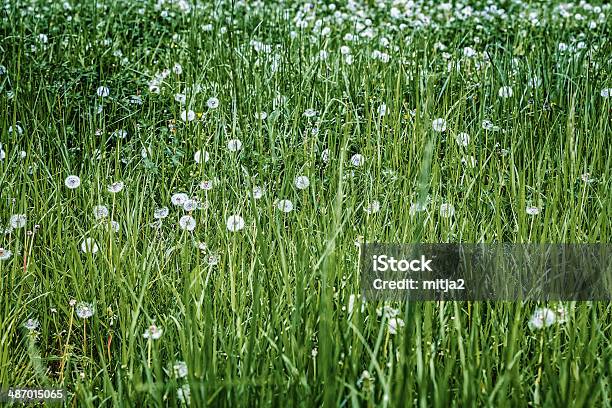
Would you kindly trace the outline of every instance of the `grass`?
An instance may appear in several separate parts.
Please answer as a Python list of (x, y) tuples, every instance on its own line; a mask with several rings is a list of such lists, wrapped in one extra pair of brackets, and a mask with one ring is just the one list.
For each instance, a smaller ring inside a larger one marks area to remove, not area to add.
[[(65, 387), (68, 391), (67, 406), (185, 406), (187, 389), (191, 406), (610, 406), (612, 307), (604, 302), (568, 302), (561, 304), (482, 302), (360, 303), (357, 242), (470, 242), (609, 243), (611, 239), (610, 102), (603, 91), (611, 86), (610, 6), (599, 3), (568, 8), (553, 0), (537, 4), (497, 1), (501, 14), (480, 1), (469, 1), (475, 11), (461, 20), (437, 4), (418, 3), (414, 8), (432, 19), (428, 25), (417, 13), (390, 18), (391, 2), (338, 2), (336, 10), (317, 2), (311, 12), (300, 2), (207, 2), (184, 9), (186, 3), (113, 1), (53, 2), (6, 1), (0, 16), (0, 190), (0, 247), (12, 254), (0, 264), (0, 386)], [(567, 318), (541, 330), (529, 329), (534, 310), (545, 307), (567, 309)], [(202, 208), (188, 212), (170, 202), (178, 191), (197, 199)], [(244, 230), (229, 232), (225, 220), (236, 213), (245, 220)], [(190, 213), (197, 223), (192, 232), (179, 228), (179, 218)], [(92, 304), (94, 315), (80, 319), (81, 307), (70, 300)], [(26, 214), (25, 227), (8, 228), (14, 214)], [(80, 176), (81, 186), (71, 190), (63, 184), (69, 175)], [(291, 200), (295, 209), (285, 214), (277, 208), (279, 199)], [(159, 339), (143, 338), (151, 324), (163, 331)], [(295, 177), (305, 175), (310, 180), (307, 189), (296, 189)], [(81, 250), (85, 238), (95, 240), (97, 253)], [(442, 217), (440, 204), (453, 204), (454, 216)], [(168, 206), (168, 218), (155, 220), (154, 209)], [(94, 206), (105, 205), (109, 215), (96, 220)], [(195, 163), (194, 153), (207, 150), (210, 161)], [(439, 133), (431, 126), (437, 118), (445, 119), (446, 129)], [(184, 378), (173, 367), (184, 360), (189, 372)], [(243, 142), (237, 153), (226, 147), (231, 138)], [(454, 141), (462, 131), (470, 135), (466, 147)], [(126, 187), (113, 194), (106, 187), (121, 180)], [(183, 121), (180, 114), (192, 109), (196, 120)], [(508, 99), (498, 95), (504, 85), (514, 90)], [(363, 166), (351, 164), (355, 154), (363, 154)], [(410, 212), (413, 202), (426, 206), (426, 211)], [(253, 186), (264, 187), (263, 198), (256, 199)], [(201, 181), (213, 181), (211, 190), (200, 189)], [(218, 108), (208, 108), (209, 98), (218, 98)], [(103, 85), (110, 90), (105, 98), (96, 93)], [(339, 50), (348, 45), (352, 63)], [(177, 93), (185, 94), (185, 106), (175, 100)], [(315, 28), (318, 19), (331, 33)], [(35, 318), (33, 330), (23, 325)]]

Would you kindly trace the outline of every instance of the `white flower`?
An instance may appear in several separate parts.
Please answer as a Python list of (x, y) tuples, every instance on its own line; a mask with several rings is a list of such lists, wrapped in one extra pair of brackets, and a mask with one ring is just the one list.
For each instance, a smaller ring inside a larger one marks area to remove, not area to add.
[(538, 207), (532, 206), (528, 206), (526, 209), (526, 213), (529, 215), (536, 215), (540, 213), (540, 209)]
[(177, 390), (177, 398), (183, 403), (187, 405), (190, 405), (190, 388), (189, 384), (184, 384), (178, 389)]
[(204, 180), (199, 184), (200, 189), (207, 191), (211, 190), (213, 188), (213, 184), (214, 184), (212, 180)]
[(40, 325), (39, 321), (36, 319), (28, 319), (24, 324), (24, 326), (27, 330), (32, 331), (36, 330)]
[(254, 186), (252, 190), (253, 198), (257, 200), (262, 198), (264, 193), (264, 189), (262, 187), (258, 186)]
[(175, 63), (172, 69), (174, 73), (178, 75), (182, 74), (183, 70), (181, 65), (179, 63)]
[(26, 215), (24, 214), (15, 214), (10, 217), (9, 222), (10, 226), (14, 229), (22, 228), (26, 225), (27, 219)]
[(171, 196), (171, 201), (173, 205), (178, 206), (183, 206), (185, 202), (189, 199), (189, 196), (185, 193), (176, 193)]
[(162, 207), (154, 210), (154, 218), (157, 219), (161, 219), (166, 218), (169, 214), (169, 209), (166, 207)]
[(194, 161), (198, 164), (200, 164), (202, 159), (202, 154), (203, 156), (203, 162), (205, 163), (209, 161), (210, 157), (209, 153), (207, 151), (203, 151), (199, 150), (194, 153)]
[(89, 238), (84, 239), (81, 244), (81, 248), (82, 252), (86, 253), (90, 253), (94, 254), (98, 252), (99, 249), (97, 244), (91, 237), (87, 237)]
[(183, 215), (179, 220), (179, 226), (184, 230), (190, 231), (190, 232), (194, 230), (196, 226), (196, 221), (193, 217), (188, 215)]
[(463, 51), (463, 55), (468, 58), (474, 57), (477, 53), (473, 48), (469, 47), (464, 47)]
[(188, 373), (188, 369), (187, 364), (183, 361), (178, 361), (174, 364), (173, 369), (176, 377), (179, 378), (184, 378), (186, 377)]
[(213, 97), (212, 97), (207, 100), (207, 105), (209, 109), (216, 109), (219, 105), (219, 101), (217, 98)]
[(355, 167), (359, 167), (363, 165), (365, 162), (365, 157), (360, 154), (354, 154), (351, 158), (350, 160), (351, 164)]
[(301, 190), (306, 189), (309, 187), (310, 183), (309, 178), (306, 176), (302, 175), (295, 177), (294, 183), (296, 188)]
[(311, 108), (309, 108), (304, 111), (303, 116), (308, 117), (306, 118), (311, 118), (317, 115), (317, 111)]
[(229, 232), (236, 232), (241, 230), (245, 227), (245, 222), (243, 218), (239, 215), (231, 215), (233, 216), (228, 217), (226, 221), (226, 226)]
[(96, 220), (97, 220), (108, 217), (109, 213), (109, 212), (108, 208), (104, 205), (98, 205), (93, 208), (93, 213)]
[(353, 313), (355, 301), (356, 299), (356, 295), (352, 294), (349, 297), (348, 306), (347, 310), (349, 315), (350, 315)]
[(14, 128), (12, 125), (8, 127), (8, 133), (13, 133), (15, 130), (19, 136), (23, 134), (23, 130), (21, 126), (18, 124), (16, 124)]
[(504, 86), (500, 88), (498, 92), (499, 97), (506, 99), (512, 97), (513, 95), (513, 91), (511, 87), (507, 86)]
[(540, 308), (535, 310), (534, 314), (533, 314), (528, 323), (528, 325), (531, 330), (540, 329), (551, 326), (556, 320), (556, 316), (553, 310), (546, 308)]
[(207, 259), (209, 266), (214, 266), (218, 264), (220, 259), (220, 256), (216, 254), (210, 254)]
[(183, 204), (183, 209), (188, 212), (191, 212), (195, 210), (198, 206), (198, 201), (197, 201), (193, 199), (187, 199)]
[(448, 218), (452, 217), (455, 213), (455, 209), (453, 205), (449, 203), (444, 203), (440, 205), (440, 216), (445, 217), (443, 218)]
[(390, 334), (396, 334), (398, 330), (405, 326), (403, 319), (397, 317), (393, 317), (388, 319), (388, 329)]
[(412, 216), (416, 215), (417, 212), (421, 212), (426, 210), (426, 203), (425, 203), (413, 202), (415, 203), (411, 203), (411, 205), (409, 209), (409, 215)]
[(93, 308), (92, 304), (91, 304), (84, 302), (79, 302), (76, 306), (76, 313), (79, 318), (83, 319), (87, 319), (93, 316), (94, 312), (94, 308)]
[(75, 175), (69, 175), (65, 180), (65, 185), (70, 189), (75, 189), (79, 187), (81, 183), (81, 181), (79, 177)]
[(265, 120), (267, 117), (267, 113), (265, 112), (259, 112), (255, 114), (255, 118), (261, 120)]
[(447, 127), (447, 123), (445, 119), (441, 118), (436, 118), (432, 123), (432, 127), (434, 131), (439, 132), (443, 132), (445, 131)]
[(328, 163), (330, 158), (330, 152), (328, 148), (325, 148), (321, 154), (321, 159), (324, 163)]
[(376, 213), (380, 211), (380, 202), (376, 200), (374, 200), (368, 204), (369, 205), (365, 207), (364, 210), (367, 214), (372, 214)]
[(120, 225), (117, 221), (113, 220), (111, 220), (109, 224), (110, 224), (111, 229), (116, 233), (119, 232), (120, 226)]
[(292, 202), (290, 200), (284, 199), (283, 200), (279, 200), (277, 203), (277, 208), (282, 211), (286, 213), (293, 211), (294, 207)]
[(382, 117), (383, 116), (385, 115), (387, 111), (387, 107), (385, 103), (382, 103), (378, 108), (378, 115)]
[(181, 119), (186, 122), (189, 121), (193, 121), (195, 118), (195, 112), (192, 110), (185, 110), (181, 112)]
[(128, 133), (126, 130), (122, 129), (118, 129), (114, 131), (113, 131), (111, 136), (117, 138), (124, 139), (127, 137)]
[(489, 120), (483, 120), (481, 124), (482, 128), (485, 130), (491, 130), (494, 128), (494, 124)]
[(105, 86), (101, 86), (99, 87), (98, 87), (96, 92), (99, 97), (105, 97), (109, 96), (110, 92), (109, 88)]
[(142, 336), (146, 339), (156, 340), (160, 338), (163, 332), (163, 330), (152, 323), (145, 331)]
[(456, 143), (460, 146), (467, 147), (470, 141), (470, 137), (468, 133), (463, 132), (458, 134), (457, 134), (455, 138)]
[(228, 150), (231, 152), (236, 152), (240, 150), (241, 150), (242, 144), (242, 142), (238, 139), (232, 139), (228, 141), (227, 146)]
[(604, 98), (609, 98), (612, 93), (612, 88), (602, 88), (600, 92), (600, 96)]
[(12, 253), (10, 250), (0, 247), (0, 261), (11, 259)]
[(117, 181), (107, 186), (107, 191), (114, 193), (120, 192), (124, 187), (124, 183), (120, 181)]
[(186, 103), (186, 95), (182, 93), (176, 93), (174, 97), (175, 101), (183, 105)]

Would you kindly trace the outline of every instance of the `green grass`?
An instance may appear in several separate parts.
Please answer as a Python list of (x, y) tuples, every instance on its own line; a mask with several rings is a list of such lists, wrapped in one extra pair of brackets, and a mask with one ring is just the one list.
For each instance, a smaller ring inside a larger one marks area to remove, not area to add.
[[(483, 11), (487, 3), (470, 1), (475, 13), (462, 21), (436, 5), (416, 5), (433, 23), (421, 26), (417, 17), (390, 18), (391, 3), (359, 2), (356, 11), (340, 0), (336, 8), (347, 16), (339, 22), (322, 2), (306, 13), (298, 2), (204, 2), (184, 13), (179, 4), (125, 1), (56, 2), (5, 0), (0, 18), (0, 120), (0, 231), (6, 229), (13, 214), (26, 214), (26, 225), (0, 235), (0, 247), (13, 254), (0, 262), (0, 386), (65, 387), (68, 391), (67, 406), (181, 406), (177, 391), (188, 384), (192, 406), (610, 406), (612, 306), (601, 302), (566, 302), (567, 320), (536, 331), (527, 325), (537, 307), (557, 308), (557, 304), (482, 302), (387, 303), (391, 313), (379, 313), (384, 303), (361, 303), (357, 242), (446, 242), (611, 243), (611, 101), (601, 91), (611, 86), (610, 6), (598, 10), (575, 6), (564, 19), (557, 1), (534, 5), (497, 0), (506, 17)], [(177, 222), (188, 212), (171, 204), (171, 196), (182, 191), (199, 200), (204, 207), (190, 212), (198, 224), (193, 232), (181, 230)], [(93, 304), (95, 315), (85, 320), (78, 318), (71, 300)], [(225, 219), (237, 213), (246, 220), (243, 231), (228, 232)], [(146, 340), (142, 334), (153, 323), (164, 331), (158, 340)], [(156, 93), (150, 91), (151, 80), (165, 69), (170, 70)], [(154, 209), (165, 206), (171, 210), (160, 226), (155, 226)], [(98, 253), (84, 253), (80, 246), (87, 236), (95, 240)], [(68, 175), (80, 176), (81, 186), (71, 191), (63, 184)], [(452, 203), (456, 211), (450, 219), (439, 215), (441, 203)], [(280, 199), (290, 199), (296, 209), (286, 214), (276, 207)], [(344, 39), (366, 29), (370, 18), (373, 38)], [(297, 27), (295, 16), (315, 13), (304, 30)], [(172, 366), (185, 360), (189, 375), (179, 379)], [(293, 181), (302, 174), (309, 177), (310, 187), (299, 191)], [(198, 164), (193, 160), (196, 150), (209, 151), (210, 161)], [(395, 312), (404, 323), (393, 335), (388, 327)], [(226, 148), (230, 139), (241, 139), (243, 149), (233, 153)], [(437, 133), (431, 126), (436, 118), (446, 119), (446, 131)], [(97, 221), (93, 209), (106, 204), (109, 216)], [(327, 36), (312, 28), (317, 19), (332, 30)], [(362, 167), (353, 167), (350, 158), (359, 152), (366, 159)], [(186, 123), (180, 118), (183, 110), (193, 110), (197, 119)], [(461, 131), (471, 136), (466, 147), (454, 142)], [(126, 186), (114, 195), (106, 186), (120, 180)], [(409, 212), (414, 202), (426, 203), (426, 212)], [(389, 54), (388, 63), (371, 57), (374, 50)], [(344, 44), (351, 48), (352, 64), (339, 52)], [(502, 86), (512, 87), (511, 98), (497, 96)], [(252, 186), (264, 186), (263, 198), (255, 199)], [(34, 331), (23, 327), (28, 318), (40, 322)], [(376, 200), (381, 211), (369, 214), (364, 210)], [(99, 86), (109, 87), (109, 97), (96, 96)], [(175, 93), (186, 93), (186, 106), (175, 101)], [(216, 110), (206, 107), (211, 96), (220, 100)], [(204, 180), (214, 180), (211, 191), (198, 187)], [(529, 23), (529, 12), (535, 12), (541, 24)], [(464, 47), (472, 47), (478, 54), (464, 57)], [(526, 207), (538, 207), (539, 215), (527, 215)], [(142, 104), (129, 103), (132, 95), (141, 95)], [(171, 71), (176, 62), (183, 68), (180, 75)], [(314, 118), (303, 116), (307, 109), (317, 110)], [(111, 219), (119, 224), (117, 232), (108, 226)], [(329, 163), (320, 157), (329, 148)], [(534, 76), (541, 85), (528, 86)], [(125, 139), (113, 132), (127, 130)]]

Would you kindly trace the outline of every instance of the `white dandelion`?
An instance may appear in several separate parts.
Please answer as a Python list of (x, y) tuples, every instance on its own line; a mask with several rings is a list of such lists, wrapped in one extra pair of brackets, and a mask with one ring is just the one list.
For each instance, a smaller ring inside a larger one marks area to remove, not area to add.
[(213, 181), (211, 180), (203, 180), (199, 185), (200, 189), (207, 191), (211, 190), (213, 187)]
[(162, 219), (166, 218), (169, 214), (169, 210), (168, 207), (159, 207), (161, 208), (156, 208), (154, 211), (154, 218), (157, 219)]
[(328, 148), (325, 148), (321, 154), (321, 159), (324, 163), (328, 163), (330, 159), (330, 152)]
[(242, 143), (241, 140), (237, 139), (232, 139), (228, 141), (227, 146), (228, 150), (231, 152), (236, 152), (240, 151), (242, 147)]
[(455, 213), (455, 209), (453, 205), (449, 203), (444, 203), (440, 205), (440, 209), (439, 212), (441, 217), (448, 218), (452, 217)]
[(185, 122), (189, 122), (194, 120), (195, 118), (195, 112), (192, 110), (185, 110), (181, 112), (181, 119)]
[(75, 175), (69, 175), (65, 180), (65, 186), (70, 189), (75, 189), (79, 187), (81, 183), (81, 181), (79, 177)]
[(194, 161), (198, 164), (199, 164), (203, 161), (205, 163), (209, 161), (210, 157), (209, 153), (207, 151), (203, 151), (199, 150), (194, 153)]
[(160, 338), (163, 333), (162, 329), (153, 324), (151, 324), (145, 331), (142, 336), (146, 339), (156, 340)]
[(505, 99), (509, 98), (513, 96), (513, 91), (511, 87), (507, 86), (504, 86), (500, 88), (498, 92), (498, 96)]
[(264, 193), (264, 189), (260, 186), (253, 186), (252, 190), (253, 198), (257, 200), (262, 198)]
[(93, 316), (94, 312), (94, 309), (92, 304), (84, 302), (79, 302), (76, 306), (76, 313), (79, 318), (83, 319), (87, 319)]
[(183, 204), (183, 209), (188, 212), (191, 212), (198, 208), (198, 201), (193, 199), (187, 199)]
[(190, 231), (190, 232), (194, 230), (196, 226), (196, 221), (192, 216), (188, 215), (183, 215), (179, 220), (179, 225), (181, 229), (185, 230)]
[(99, 248), (97, 244), (93, 238), (89, 237), (85, 239), (84, 239), (81, 244), (81, 248), (82, 252), (94, 254), (98, 252)]
[(108, 87), (104, 86), (99, 86), (101, 87), (98, 87), (96, 92), (99, 97), (108, 97), (110, 93), (110, 89)]
[(293, 211), (294, 207), (292, 201), (291, 201), (287, 199), (282, 199), (284, 200), (279, 200), (277, 203), (277, 208), (283, 212), (286, 213)]
[(409, 215), (411, 216), (415, 216), (417, 212), (422, 212), (426, 210), (426, 203), (417, 202), (413, 202), (410, 207), (409, 210)]
[(185, 202), (189, 199), (189, 196), (185, 193), (176, 193), (171, 196), (171, 203), (176, 206), (183, 206)]
[(317, 111), (311, 108), (309, 108), (304, 111), (303, 116), (309, 118), (315, 117), (317, 115)]
[(117, 181), (107, 186), (107, 191), (111, 193), (117, 193), (121, 191), (124, 187), (124, 183), (121, 181)]
[(540, 213), (540, 209), (538, 207), (532, 206), (528, 206), (526, 209), (526, 213), (529, 215), (537, 215)]
[(380, 211), (380, 202), (376, 200), (372, 200), (364, 209), (364, 211), (368, 214), (372, 214), (376, 213)]
[(388, 327), (389, 333), (393, 335), (397, 334), (398, 330), (405, 326), (403, 319), (397, 317), (393, 317), (388, 319)]
[(365, 159), (363, 155), (359, 154), (354, 154), (351, 158), (350, 160), (351, 164), (355, 167), (359, 167), (363, 165), (365, 163)]
[(105, 218), (109, 216), (109, 209), (104, 205), (98, 205), (93, 208), (94, 219), (99, 220)]
[(26, 215), (24, 214), (15, 214), (10, 217), (9, 222), (11, 228), (16, 229), (22, 228), (26, 225), (27, 219)]
[(467, 147), (470, 141), (470, 137), (468, 133), (463, 132), (458, 134), (457, 134), (455, 138), (456, 143), (460, 146)]
[(31, 318), (27, 320), (23, 325), (27, 330), (32, 331), (37, 330), (40, 325), (39, 321), (36, 319)]
[(600, 92), (600, 96), (607, 99), (608, 98), (612, 95), (612, 88), (602, 88)]
[(554, 311), (548, 308), (540, 308), (535, 310), (528, 323), (528, 327), (532, 330), (538, 330), (543, 328), (548, 327), (554, 324), (556, 320), (556, 316)]
[(185, 378), (188, 374), (188, 369), (187, 364), (183, 361), (178, 361), (174, 364), (173, 369), (176, 377), (179, 378)]
[(309, 178), (306, 176), (302, 175), (295, 177), (294, 184), (297, 189), (303, 190), (308, 188), (310, 184)]
[(237, 232), (243, 229), (245, 225), (245, 222), (243, 218), (239, 215), (233, 215), (229, 217), (228, 217), (226, 221), (226, 226), (229, 232)]
[(445, 131), (447, 127), (447, 123), (445, 119), (441, 118), (437, 118), (432, 122), (432, 126), (433, 130), (440, 133)]
[(209, 109), (214, 109), (218, 108), (219, 104), (219, 100), (217, 98), (213, 97), (212, 97), (207, 100), (207, 105)]
[(0, 247), (0, 261), (2, 261), (10, 259), (12, 255), (12, 253), (10, 250)]

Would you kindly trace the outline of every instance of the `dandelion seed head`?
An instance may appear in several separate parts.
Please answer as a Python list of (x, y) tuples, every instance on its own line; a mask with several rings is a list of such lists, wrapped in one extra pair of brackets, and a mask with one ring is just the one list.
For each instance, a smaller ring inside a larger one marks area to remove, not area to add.
[(294, 184), (297, 189), (303, 190), (308, 188), (310, 184), (309, 178), (306, 176), (302, 175), (295, 177)]
[(239, 215), (231, 215), (231, 216), (227, 218), (226, 223), (227, 230), (231, 232), (237, 232), (243, 229), (245, 225), (245, 222), (243, 218)]
[(93, 238), (89, 237), (83, 240), (81, 244), (81, 248), (82, 252), (94, 254), (98, 252), (99, 248), (97, 244)]
[(78, 317), (82, 319), (87, 319), (93, 316), (94, 312), (94, 309), (92, 304), (84, 302), (79, 302), (76, 306), (75, 310)]
[(179, 220), (179, 225), (181, 229), (191, 232), (192, 231), (196, 228), (196, 221), (192, 216), (188, 215), (183, 215)]
[(437, 118), (432, 122), (432, 126), (433, 130), (440, 133), (445, 131), (447, 127), (447, 123), (445, 119), (441, 118)]
[(27, 222), (27, 218), (25, 214), (15, 214), (10, 217), (9, 222), (10, 227), (14, 229), (24, 228)]
[(282, 199), (277, 202), (277, 208), (281, 211), (285, 213), (289, 213), (289, 212), (293, 211), (294, 207), (292, 201), (291, 201), (287, 199)]
[(65, 180), (65, 186), (70, 189), (75, 189), (79, 187), (81, 183), (81, 181), (79, 177), (75, 175), (69, 175)]

